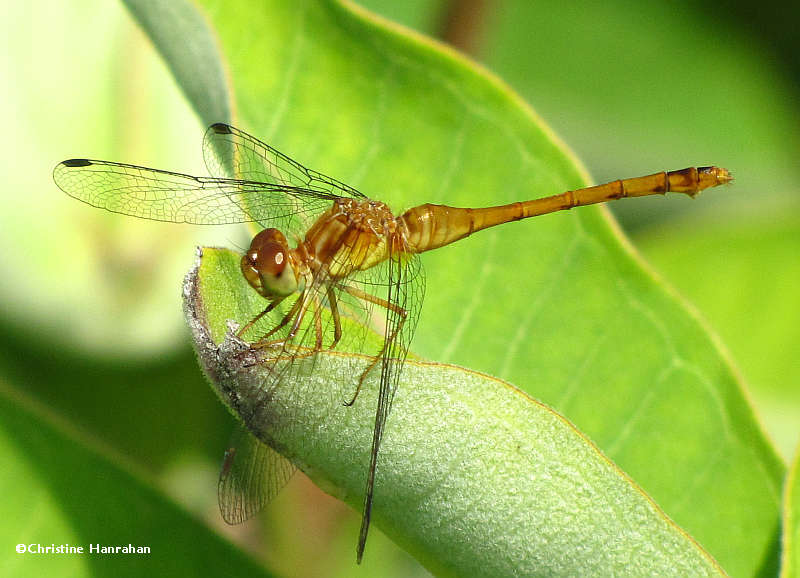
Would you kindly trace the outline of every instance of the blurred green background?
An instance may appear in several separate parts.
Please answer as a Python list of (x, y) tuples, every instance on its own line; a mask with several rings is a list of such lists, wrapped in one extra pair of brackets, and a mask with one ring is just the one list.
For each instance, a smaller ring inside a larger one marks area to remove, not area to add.
[[(187, 508), (191, 516), (203, 519), (264, 559), (278, 575), (350, 575), (358, 516), (298, 476), (260, 519), (238, 528), (223, 527), (216, 512), (216, 471), (233, 422), (205, 384), (191, 352), (180, 308), (180, 280), (191, 262), (195, 245), (247, 245), (245, 228), (216, 229), (150, 223), (95, 211), (63, 195), (51, 181), (52, 166), (69, 157), (95, 157), (205, 175), (200, 146), (203, 129), (160, 57), (121, 4), (83, 0), (68, 3), (40, 0), (29, 3), (3, 2), (2, 99), (6, 112), (2, 162), (4, 209), (0, 214), (2, 244), (0, 390), (35, 413), (42, 412)], [(498, 74), (523, 96), (584, 162), (596, 182), (693, 165), (718, 164), (734, 171), (735, 186), (706, 193), (695, 203), (662, 203), (657, 198), (618, 203), (611, 207), (636, 246), (670, 284), (694, 304), (728, 349), (741, 371), (765, 428), (787, 460), (794, 451), (800, 430), (800, 298), (800, 162), (800, 68), (790, 4), (762, 2), (756, 12), (736, 3), (608, 1), (604, 3), (511, 1), (365, 0), (360, 4), (394, 20), (453, 43)], [(425, 575), (415, 562), (375, 532), (369, 547), (385, 562), (385, 575)], [(7, 529), (6, 545), (17, 541), (16, 530)], [(3, 483), (25, 484), (21, 477)]]

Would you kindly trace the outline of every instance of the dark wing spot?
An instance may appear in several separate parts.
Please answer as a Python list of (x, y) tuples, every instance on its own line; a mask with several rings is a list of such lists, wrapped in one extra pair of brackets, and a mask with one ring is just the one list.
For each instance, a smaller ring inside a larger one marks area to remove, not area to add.
[(60, 163), (67, 167), (84, 167), (89, 166), (93, 164), (91, 160), (87, 159), (68, 159)]
[(224, 123), (216, 123), (209, 126), (213, 131), (218, 134), (233, 134), (230, 126)]

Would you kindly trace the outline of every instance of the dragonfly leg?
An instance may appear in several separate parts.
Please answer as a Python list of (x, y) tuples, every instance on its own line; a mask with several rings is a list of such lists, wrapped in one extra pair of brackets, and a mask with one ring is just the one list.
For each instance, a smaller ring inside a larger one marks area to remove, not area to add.
[[(273, 340), (269, 341), (268, 338), (276, 332), (287, 325), (291, 319), (295, 316), (303, 300), (304, 295), (301, 292), (301, 294), (291, 308), (277, 325), (271, 329), (256, 342), (250, 345), (253, 348), (267, 347), (275, 344), (282, 340)], [(264, 313), (269, 310), (268, 306)]]
[(350, 401), (343, 404), (346, 406), (353, 406), (367, 376), (376, 366), (389, 346), (394, 340), (404, 324), (407, 317), (407, 311), (397, 305), (363, 291), (355, 287), (341, 285), (342, 289), (346, 291), (353, 296), (363, 300), (383, 307), (399, 315), (400, 321), (392, 332), (385, 340), (381, 349), (361, 375), (355, 392)]
[(314, 352), (318, 352), (321, 351), (323, 338), (322, 321), (321, 315), (322, 311), (322, 306), (319, 298), (315, 295), (313, 298), (313, 302), (315, 307), (314, 314), (315, 342)]
[(286, 341), (292, 340), (299, 329), (311, 303), (312, 299), (306, 297), (306, 291), (304, 290), (301, 294), (296, 304), (300, 302), (299, 310), (296, 315), (295, 320), (286, 338)]
[(261, 312), (239, 330), (236, 334), (237, 337), (241, 338), (246, 331), (248, 330), (256, 323), (265, 315), (272, 311), (281, 301), (273, 301)]
[(337, 300), (335, 292), (331, 286), (328, 286), (327, 290), (327, 294), (329, 305), (333, 320), (334, 326), (334, 337), (332, 343), (330, 344), (329, 349), (334, 349), (340, 340), (342, 335), (342, 331)]

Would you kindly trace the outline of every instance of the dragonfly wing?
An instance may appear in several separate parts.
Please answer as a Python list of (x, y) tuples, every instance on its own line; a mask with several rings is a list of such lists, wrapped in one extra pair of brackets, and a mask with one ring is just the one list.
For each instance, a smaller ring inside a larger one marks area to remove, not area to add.
[[(357, 561), (362, 558), (369, 529), (378, 461), (378, 457), (386, 423), (398, 385), (403, 366), (413, 337), (424, 297), (425, 283), (421, 262), (418, 256), (409, 254), (392, 255), (382, 266), (382, 276), (385, 276), (386, 301), (389, 305), (385, 310), (384, 345), (381, 352), (380, 362), (375, 369), (381, 373), (370, 457), (365, 490), (362, 520), (357, 548)], [(383, 280), (378, 279), (378, 285), (384, 285)], [(369, 287), (370, 283), (365, 280), (364, 285)]]
[(239, 425), (225, 454), (218, 485), (218, 502), (222, 517), (228, 524), (238, 524), (252, 517), (282, 489), (297, 469), (292, 463), (255, 437), (243, 426)]
[(71, 159), (58, 164), (54, 170), (54, 181), (65, 193), (88, 204), (114, 212), (152, 220), (197, 224), (231, 224), (256, 221), (263, 226), (281, 228), (288, 233), (296, 230), (330, 206), (331, 197), (314, 190), (306, 190), (274, 184), (195, 176), (115, 162), (84, 159)]
[(338, 197), (364, 198), (363, 194), (342, 182), (307, 168), (258, 139), (227, 124), (218, 123), (210, 126), (206, 132), (203, 148), (206, 165), (210, 174), (219, 178), (230, 177), (242, 180), (266, 182), (303, 189), (314, 190), (320, 193), (331, 195), (331, 199)]

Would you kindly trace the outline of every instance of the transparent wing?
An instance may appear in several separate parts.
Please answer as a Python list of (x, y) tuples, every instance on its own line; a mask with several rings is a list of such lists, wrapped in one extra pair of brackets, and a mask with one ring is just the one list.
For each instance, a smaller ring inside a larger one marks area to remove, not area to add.
[(194, 176), (121, 163), (86, 159), (71, 159), (58, 164), (54, 170), (54, 181), (65, 193), (88, 204), (114, 212), (152, 220), (197, 224), (230, 224), (256, 221), (263, 226), (281, 228), (287, 236), (304, 234), (307, 224), (330, 206), (336, 195), (317, 190), (310, 190), (272, 183)]
[(307, 168), (254, 137), (227, 124), (218, 123), (210, 126), (206, 132), (203, 145), (204, 157), (208, 171), (212, 175), (220, 178), (231, 177), (242, 180), (265, 182), (346, 197), (365, 198), (360, 192), (337, 180)]
[(274, 450), (260, 441), (240, 424), (234, 434), (229, 447), (226, 451), (218, 483), (218, 502), (222, 517), (229, 524), (238, 524), (252, 517), (282, 489), (297, 469), (293, 464)]

